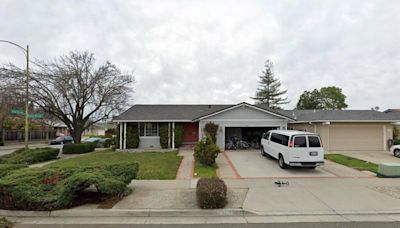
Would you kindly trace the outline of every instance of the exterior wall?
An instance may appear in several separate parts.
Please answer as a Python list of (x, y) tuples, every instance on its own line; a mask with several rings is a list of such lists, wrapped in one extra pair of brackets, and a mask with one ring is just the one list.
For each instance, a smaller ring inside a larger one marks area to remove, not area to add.
[(386, 123), (373, 123), (351, 122), (348, 123), (332, 122), (328, 124), (316, 123), (307, 124), (309, 123), (294, 124), (294, 123), (289, 124), (289, 128), (292, 128), (296, 130), (304, 130), (311, 132), (318, 133), (321, 137), (323, 143), (326, 150), (340, 151), (351, 150), (363, 151), (388, 150), (387, 141), (393, 138), (393, 125)]
[(140, 149), (151, 148), (161, 148), (160, 141), (160, 137), (158, 136), (145, 136), (147, 137), (140, 136), (139, 139), (140, 139), (138, 148)]
[(225, 147), (225, 127), (277, 127), (282, 129), (286, 129), (287, 125), (287, 120), (274, 115), (263, 112), (250, 107), (240, 106), (236, 108), (210, 117), (202, 120), (199, 123), (199, 139), (204, 136), (204, 128), (206, 123), (211, 122), (220, 125), (217, 134), (217, 145), (223, 150)]

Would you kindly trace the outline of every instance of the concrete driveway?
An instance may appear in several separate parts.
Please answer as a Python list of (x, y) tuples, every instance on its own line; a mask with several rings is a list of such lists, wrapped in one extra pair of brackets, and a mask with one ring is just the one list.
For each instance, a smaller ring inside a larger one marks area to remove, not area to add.
[[(371, 177), (371, 173), (361, 172), (336, 163), (325, 160), (325, 165), (321, 167), (317, 167), (316, 169), (300, 168), (292, 167), (288, 169), (281, 169), (278, 164), (277, 160), (267, 157), (263, 157), (258, 150), (246, 150), (242, 151), (226, 151), (223, 155), (228, 161), (228, 163), (236, 174), (236, 178), (275, 178), (279, 177), (292, 178), (323, 178), (346, 177)], [(220, 176), (224, 179), (223, 172), (219, 172)], [(228, 175), (226, 178), (230, 178)]]
[(393, 156), (393, 154), (388, 151), (340, 151), (336, 152), (333, 151), (328, 153), (334, 153), (341, 154), (355, 158), (377, 164), (384, 163), (400, 163), (400, 158), (397, 158)]

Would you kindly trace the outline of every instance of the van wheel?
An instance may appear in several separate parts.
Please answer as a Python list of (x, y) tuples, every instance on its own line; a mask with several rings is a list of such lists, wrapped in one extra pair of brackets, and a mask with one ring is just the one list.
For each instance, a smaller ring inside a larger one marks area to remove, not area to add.
[(306, 167), (310, 169), (315, 169), (316, 167), (317, 166), (312, 166), (310, 167)]
[(261, 147), (261, 154), (262, 156), (266, 156), (267, 154), (266, 155), (265, 151), (263, 147)]
[(278, 162), (280, 167), (280, 168), (285, 169), (287, 169), (288, 166), (285, 164), (283, 156), (282, 156), (280, 153)]
[(400, 158), (400, 149), (396, 149), (395, 151), (394, 149), (394, 156)]

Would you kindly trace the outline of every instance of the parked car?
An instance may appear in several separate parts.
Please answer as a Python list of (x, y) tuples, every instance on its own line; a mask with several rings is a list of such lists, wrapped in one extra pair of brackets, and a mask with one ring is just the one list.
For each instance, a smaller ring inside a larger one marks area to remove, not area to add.
[(111, 144), (111, 139), (109, 138), (102, 138), (96, 137), (92, 137), (90, 138), (89, 138), (82, 140), (82, 142), (87, 143), (95, 143), (96, 141), (96, 148), (102, 148), (109, 147)]
[(263, 134), (261, 141), (261, 153), (263, 156), (268, 155), (278, 160), (279, 166), (285, 170), (288, 166), (297, 166), (313, 168), (324, 164), (324, 149), (319, 135), (313, 133), (290, 130), (272, 130)]
[(54, 145), (63, 144), (73, 143), (73, 138), (70, 136), (60, 136), (55, 139), (50, 141), (50, 145)]
[(394, 155), (396, 157), (400, 158), (400, 145), (393, 145), (390, 149), (390, 150)]

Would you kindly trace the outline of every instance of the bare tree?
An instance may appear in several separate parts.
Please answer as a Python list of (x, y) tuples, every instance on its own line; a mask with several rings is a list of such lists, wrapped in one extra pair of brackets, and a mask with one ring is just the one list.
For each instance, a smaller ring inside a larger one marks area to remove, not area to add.
[[(132, 74), (124, 74), (114, 65), (109, 62), (96, 67), (93, 54), (88, 52), (70, 52), (69, 54), (57, 58), (51, 61), (38, 61), (34, 62), (31, 72), (30, 99), (36, 106), (41, 108), (44, 112), (57, 118), (61, 121), (66, 124), (75, 142), (80, 142), (82, 133), (93, 124), (103, 120), (106, 120), (126, 107), (128, 99), (133, 91), (130, 86), (134, 81)], [(24, 71), (11, 64), (4, 67), (0, 68), (0, 78), (8, 82), (7, 86), (14, 86), (17, 92), (22, 90), (21, 86), (24, 79), (23, 75)]]

